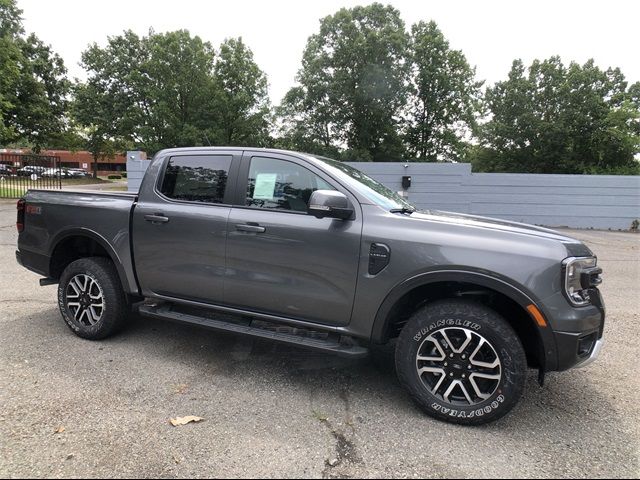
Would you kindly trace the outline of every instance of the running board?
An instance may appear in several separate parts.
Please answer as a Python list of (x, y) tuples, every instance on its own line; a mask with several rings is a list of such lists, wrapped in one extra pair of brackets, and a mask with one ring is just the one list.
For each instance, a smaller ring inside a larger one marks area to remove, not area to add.
[(329, 353), (348, 358), (360, 358), (368, 355), (368, 349), (362, 346), (345, 344), (330, 338), (326, 339), (313, 338), (256, 327), (250, 324), (243, 324), (173, 311), (170, 304), (152, 305), (146, 304), (139, 307), (138, 311), (140, 315), (151, 318), (167, 320), (199, 326), (218, 331), (229, 332), (282, 343), (303, 348)]

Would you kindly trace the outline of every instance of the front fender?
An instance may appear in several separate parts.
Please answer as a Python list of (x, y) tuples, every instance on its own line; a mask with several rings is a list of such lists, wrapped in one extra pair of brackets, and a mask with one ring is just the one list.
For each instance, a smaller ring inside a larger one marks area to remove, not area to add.
[[(471, 269), (467, 267), (452, 266), (451, 268), (436, 268), (428, 270), (404, 280), (395, 286), (388, 294), (379, 308), (375, 317), (371, 338), (372, 342), (381, 344), (388, 342), (388, 325), (391, 320), (389, 314), (396, 303), (406, 294), (418, 287), (443, 282), (458, 282), (476, 285), (501, 293), (514, 301), (526, 311), (538, 334), (544, 348), (543, 352), (544, 356), (541, 363), (546, 371), (556, 370), (557, 364), (557, 349), (554, 335), (548, 320), (549, 316), (541, 302), (523, 286), (513, 280), (492, 272)], [(540, 327), (527, 309), (530, 305), (534, 305), (542, 314), (546, 322), (546, 327)]]

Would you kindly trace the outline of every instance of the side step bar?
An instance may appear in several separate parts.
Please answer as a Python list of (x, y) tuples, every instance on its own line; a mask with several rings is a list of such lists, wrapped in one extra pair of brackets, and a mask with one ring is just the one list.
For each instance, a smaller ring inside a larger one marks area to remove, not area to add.
[(251, 322), (246, 325), (173, 311), (170, 305), (165, 304), (157, 305), (145, 305), (139, 306), (138, 313), (145, 317), (167, 320), (199, 326), (219, 331), (234, 333), (273, 341), (308, 349), (325, 352), (348, 358), (362, 358), (368, 354), (368, 349), (358, 345), (343, 344), (330, 338), (326, 339), (313, 338), (251, 326)]

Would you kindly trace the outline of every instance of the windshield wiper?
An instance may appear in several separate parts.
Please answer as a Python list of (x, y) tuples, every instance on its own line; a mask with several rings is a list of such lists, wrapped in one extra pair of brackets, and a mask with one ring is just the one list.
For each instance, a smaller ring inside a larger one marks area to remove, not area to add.
[(409, 214), (409, 215), (415, 212), (416, 210), (415, 208), (403, 207), (401, 208), (395, 208), (390, 210), (391, 213), (396, 213)]

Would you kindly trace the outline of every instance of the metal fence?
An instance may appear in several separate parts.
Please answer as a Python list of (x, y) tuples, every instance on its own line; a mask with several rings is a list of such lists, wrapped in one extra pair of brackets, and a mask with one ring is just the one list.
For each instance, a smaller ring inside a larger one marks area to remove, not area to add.
[(629, 230), (640, 217), (640, 176), (476, 173), (472, 173), (471, 164), (429, 163), (376, 163), (349, 163), (395, 191), (402, 191), (402, 176), (411, 176), (411, 185), (406, 191), (408, 200), (420, 208), (444, 210), (498, 218), (553, 227), (562, 227)]
[(48, 189), (61, 189), (63, 172), (60, 166), (60, 158), (55, 156), (46, 156), (30, 154), (20, 154), (0, 153), (0, 198), (20, 198), (29, 188)]

